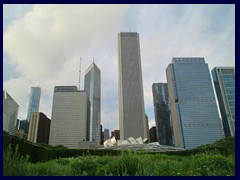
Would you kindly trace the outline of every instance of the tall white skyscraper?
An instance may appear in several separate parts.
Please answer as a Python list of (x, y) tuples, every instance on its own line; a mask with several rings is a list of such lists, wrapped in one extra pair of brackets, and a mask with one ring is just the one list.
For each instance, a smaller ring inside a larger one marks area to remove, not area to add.
[(55, 86), (54, 93), (52, 111), (51, 123), (50, 132), (49, 144), (53, 146), (62, 145), (69, 148), (78, 148), (78, 143), (82, 141), (88, 141), (88, 109), (89, 105), (88, 96), (86, 91), (77, 90), (77, 86)]
[(86, 71), (85, 74), (84, 88), (87, 93), (88, 93), (90, 104), (90, 110), (89, 135), (89, 140), (92, 141), (96, 141), (100, 143), (101, 138), (100, 136), (101, 112), (101, 74), (100, 70), (96, 65), (94, 61)]
[(169, 97), (173, 127), (174, 137), (175, 146), (188, 149), (194, 148), (201, 145), (206, 144), (210, 144), (219, 139), (224, 137), (222, 124), (219, 116), (215, 97), (212, 83), (208, 66), (205, 62), (204, 58), (200, 57), (181, 57), (177, 58), (173, 58), (171, 63), (168, 66), (166, 70)]
[(137, 137), (147, 138), (147, 127), (145, 117), (145, 113), (143, 93), (142, 73), (140, 52), (139, 35), (135, 32), (122, 32), (118, 34), (118, 59), (119, 81), (119, 104), (120, 138), (122, 140), (126, 139), (129, 137), (139, 138)]
[(11, 135), (15, 135), (16, 129), (17, 118), (18, 114), (19, 106), (16, 102), (10, 95), (8, 92), (4, 91), (3, 92), (3, 130), (7, 132)]

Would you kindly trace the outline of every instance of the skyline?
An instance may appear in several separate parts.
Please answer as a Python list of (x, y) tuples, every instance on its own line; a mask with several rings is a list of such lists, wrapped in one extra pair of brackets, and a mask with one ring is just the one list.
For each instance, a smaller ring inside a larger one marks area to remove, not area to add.
[(3, 89), (9, 92), (19, 105), (19, 120), (26, 119), (31, 87), (40, 85), (42, 92), (39, 111), (45, 114), (51, 119), (54, 86), (78, 85), (79, 58), (82, 57), (81, 89), (83, 89), (85, 71), (94, 60), (101, 71), (101, 89), (102, 93), (101, 112), (101, 123), (104, 129), (114, 130), (119, 128), (118, 97), (118, 77), (117, 36), (119, 32), (135, 32), (139, 33), (140, 42), (144, 96), (145, 111), (149, 119), (149, 128), (155, 124), (153, 105), (153, 97), (151, 89), (153, 83), (166, 82), (166, 75), (165, 70), (173, 57), (204, 57), (209, 66), (210, 71), (217, 66), (235, 66), (235, 5), (151, 5), (19, 5), (3, 4)]

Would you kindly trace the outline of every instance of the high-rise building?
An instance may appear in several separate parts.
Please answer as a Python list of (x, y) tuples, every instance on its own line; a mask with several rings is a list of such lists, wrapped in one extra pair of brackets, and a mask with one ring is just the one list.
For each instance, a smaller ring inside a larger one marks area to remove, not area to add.
[(138, 137), (147, 138), (147, 133), (146, 124), (144, 102), (143, 93), (142, 70), (141, 65), (140, 48), (139, 37), (138, 33), (134, 32), (122, 32), (118, 34), (118, 60), (119, 82), (119, 113), (120, 131), (121, 131), (120, 135), (120, 139), (123, 140), (129, 138), (129, 137), (138, 138)]
[(148, 117), (145, 113), (145, 119), (147, 132), (147, 138), (149, 141), (150, 136), (149, 131), (149, 122)]
[(94, 61), (86, 71), (85, 75), (84, 88), (87, 93), (88, 93), (90, 104), (90, 128), (89, 135), (90, 141), (96, 141), (100, 143), (101, 140), (100, 135), (101, 114), (101, 74), (100, 70), (96, 65)]
[(159, 144), (164, 145), (174, 146), (173, 139), (173, 134), (171, 116), (170, 109), (168, 92), (167, 83), (153, 83), (152, 87), (153, 99), (154, 110), (156, 127), (157, 141), (158, 139)]
[(77, 86), (55, 86), (54, 91), (51, 122), (50, 133), (49, 144), (53, 146), (62, 145), (69, 148), (78, 148), (78, 143), (82, 141), (89, 141), (88, 132), (89, 126), (88, 128), (89, 114), (88, 116), (89, 103), (88, 96), (86, 91), (77, 90)]
[(154, 126), (150, 128), (149, 131), (150, 136), (149, 141), (150, 142), (157, 142), (157, 137), (156, 130), (156, 126)]
[(104, 129), (104, 141), (108, 139), (109, 139), (109, 129)]
[(168, 88), (171, 111), (172, 121), (173, 125), (174, 139), (175, 146), (183, 148), (189, 149), (205, 144), (209, 144), (215, 141), (224, 137), (222, 124), (219, 116), (215, 97), (212, 83), (209, 70), (208, 65), (202, 57), (187, 57), (183, 58), (179, 57), (171, 59), (172, 61), (168, 66), (166, 70)]
[(49, 142), (50, 122), (51, 123), (50, 119), (44, 114), (40, 112), (32, 112), (30, 116), (29, 130), (28, 133), (28, 141), (35, 143), (43, 143), (48, 144)]
[(7, 132), (11, 135), (15, 135), (17, 122), (17, 118), (18, 114), (19, 106), (16, 102), (10, 95), (8, 92), (4, 91), (3, 92), (3, 130)]
[(120, 130), (115, 130), (111, 132), (111, 138), (114, 136), (116, 140), (120, 140)]
[(233, 67), (215, 67), (212, 71), (212, 75), (216, 92), (218, 99), (219, 106), (221, 114), (224, 131), (226, 137), (229, 136), (235, 136), (235, 68)]
[(27, 118), (26, 121), (27, 119), (25, 133), (28, 133), (29, 122), (30, 120), (30, 116), (32, 112), (38, 112), (39, 110), (40, 98), (41, 92), (41, 88), (39, 87), (31, 87), (31, 91), (30, 96), (28, 110)]

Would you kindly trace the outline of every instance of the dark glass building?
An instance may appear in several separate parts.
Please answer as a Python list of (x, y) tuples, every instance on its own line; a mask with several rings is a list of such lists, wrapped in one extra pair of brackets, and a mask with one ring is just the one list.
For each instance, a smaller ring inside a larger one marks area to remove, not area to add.
[(150, 137), (149, 142), (157, 142), (157, 137), (156, 130), (156, 126), (153, 126), (153, 127), (149, 129), (149, 135)]
[(167, 145), (172, 146), (174, 145), (173, 138), (173, 134), (170, 109), (169, 103), (169, 99), (168, 92), (167, 83), (153, 83), (152, 88), (153, 96), (153, 100), (155, 117), (156, 127), (157, 141), (162, 145)]

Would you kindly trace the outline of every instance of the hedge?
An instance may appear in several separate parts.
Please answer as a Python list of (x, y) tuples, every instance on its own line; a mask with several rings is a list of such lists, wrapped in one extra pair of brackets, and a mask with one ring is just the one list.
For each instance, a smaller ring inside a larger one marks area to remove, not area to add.
[[(30, 142), (22, 139), (15, 136), (10, 135), (5, 131), (3, 134), (3, 148), (5, 152), (8, 147), (8, 145), (11, 144), (12, 148), (15, 149), (16, 145), (19, 144), (19, 153), (24, 156), (29, 155), (30, 161), (31, 162), (47, 161), (51, 159), (62, 158), (74, 157), (88, 155), (94, 155), (101, 156), (105, 155), (114, 156), (120, 155), (123, 151), (123, 150), (98, 149), (71, 149), (59, 148), (59, 149), (49, 146), (51, 145), (35, 144)], [(149, 154), (162, 154), (175, 155), (186, 156), (193, 155), (199, 153), (217, 153), (225, 155), (234, 154), (235, 152), (235, 138), (231, 137), (232, 138), (227, 138), (217, 141), (213, 144), (208, 145), (204, 145), (190, 150), (177, 151), (155, 152), (138, 152), (136, 153), (144, 154), (148, 153)]]

